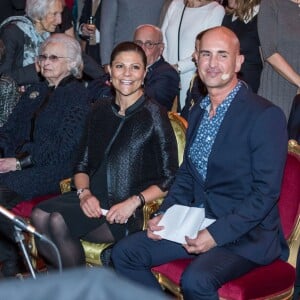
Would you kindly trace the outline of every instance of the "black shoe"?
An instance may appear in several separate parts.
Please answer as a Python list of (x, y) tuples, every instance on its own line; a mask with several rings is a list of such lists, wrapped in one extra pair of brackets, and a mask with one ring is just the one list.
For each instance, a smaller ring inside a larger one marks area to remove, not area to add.
[(5, 260), (7, 261), (3, 261), (2, 264), (1, 272), (4, 277), (15, 277), (19, 272), (20, 274), (21, 270), (18, 260)]

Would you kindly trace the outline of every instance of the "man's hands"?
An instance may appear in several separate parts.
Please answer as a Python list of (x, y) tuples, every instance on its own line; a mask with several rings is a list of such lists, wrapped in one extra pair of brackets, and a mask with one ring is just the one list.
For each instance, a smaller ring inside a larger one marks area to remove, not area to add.
[(148, 221), (147, 232), (148, 239), (149, 238), (155, 240), (161, 240), (162, 238), (161, 236), (153, 233), (155, 231), (163, 230), (164, 226), (158, 226), (159, 221), (160, 221), (163, 216), (163, 214), (162, 214), (153, 218)]
[(217, 245), (215, 241), (207, 229), (206, 229), (199, 231), (196, 238), (192, 239), (188, 237), (185, 238), (187, 243), (183, 245), (187, 252), (191, 254), (198, 254), (206, 252)]

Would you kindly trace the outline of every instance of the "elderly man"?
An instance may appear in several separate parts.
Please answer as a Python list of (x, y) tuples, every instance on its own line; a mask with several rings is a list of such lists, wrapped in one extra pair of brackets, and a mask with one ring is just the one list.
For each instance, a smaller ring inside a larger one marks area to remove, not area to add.
[(142, 47), (146, 54), (147, 58), (147, 73), (144, 81), (145, 83), (145, 93), (167, 108), (167, 110), (171, 110), (175, 98), (179, 92), (179, 76), (177, 72), (170, 64), (166, 62), (162, 56), (162, 53), (164, 49), (163, 39), (161, 30), (156, 26), (148, 24), (144, 24), (137, 27), (134, 34), (134, 42)]
[[(149, 287), (160, 287), (151, 272), (151, 267), (176, 259), (194, 257), (193, 261), (185, 271), (181, 279), (181, 283), (184, 299), (218, 300), (218, 290), (223, 284), (248, 272), (259, 265), (268, 264), (279, 257), (286, 259), (288, 255), (287, 246), (283, 237), (280, 224), (277, 204), (287, 149), (287, 134), (285, 117), (280, 109), (268, 101), (254, 94), (243, 82), (239, 81), (236, 74), (240, 69), (244, 58), (239, 52), (239, 41), (235, 34), (225, 27), (215, 27), (204, 32), (196, 56), (199, 75), (207, 88), (208, 95), (194, 106), (190, 114), (186, 148), (183, 162), (178, 172), (174, 183), (155, 217), (149, 221), (147, 231), (138, 233), (122, 240), (113, 249), (112, 258), (117, 271), (122, 274)], [(187, 206), (204, 207), (206, 217), (217, 220), (203, 230), (198, 231), (196, 238), (186, 237), (183, 245), (162, 239), (158, 231), (162, 229), (158, 224), (166, 210), (175, 204), (179, 204)]]

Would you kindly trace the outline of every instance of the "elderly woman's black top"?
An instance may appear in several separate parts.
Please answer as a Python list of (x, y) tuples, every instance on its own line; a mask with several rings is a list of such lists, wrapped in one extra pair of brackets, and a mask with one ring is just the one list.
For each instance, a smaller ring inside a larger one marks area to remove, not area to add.
[[(20, 171), (11, 172), (0, 174), (0, 184), (5, 185), (11, 190), (16, 192), (25, 199), (29, 199), (36, 196), (60, 192), (59, 185), (59, 181), (72, 175), (72, 170), (74, 163), (74, 153), (78, 148), (85, 122), (89, 109), (84, 85), (73, 77), (67, 77), (60, 82), (56, 89), (49, 88), (46, 82), (31, 85), (23, 95), (4, 126), (0, 130), (0, 147), (3, 151), (5, 157), (15, 157), (21, 153), (26, 153), (31, 156), (33, 165)], [(33, 131), (33, 115), (38, 109), (39, 111), (35, 118)], [(42, 110), (39, 110), (42, 103), (44, 103)], [(47, 97), (47, 103), (44, 102)]]

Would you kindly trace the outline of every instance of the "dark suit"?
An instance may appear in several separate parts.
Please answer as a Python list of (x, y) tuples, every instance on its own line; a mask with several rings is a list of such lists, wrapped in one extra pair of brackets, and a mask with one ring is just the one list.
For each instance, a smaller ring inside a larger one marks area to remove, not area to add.
[(299, 144), (300, 142), (300, 95), (298, 95), (294, 98), (293, 102), (289, 118), (288, 123), (288, 129), (289, 137), (290, 139), (294, 139), (298, 141)]
[[(92, 0), (85, 0), (84, 4), (79, 22), (80, 25), (89, 22), (89, 19), (92, 15)], [(97, 63), (101, 65), (100, 50), (100, 45), (99, 43), (95, 45), (89, 45), (88, 39), (87, 42), (85, 49), (86, 53), (90, 55)], [(95, 13), (94, 18), (94, 23), (97, 29), (100, 31), (100, 20), (101, 0), (100, 3)], [(82, 36), (83, 39), (86, 39), (86, 37)]]
[(170, 111), (172, 107), (174, 99), (178, 95), (179, 91), (179, 83), (180, 79), (178, 74), (176, 70), (168, 63), (167, 63), (162, 56), (161, 58), (150, 66), (149, 67), (144, 81), (145, 83), (145, 94), (154, 99), (168, 110)]
[[(190, 206), (204, 206), (208, 217), (217, 219), (207, 229), (218, 245), (197, 257), (183, 275), (182, 280), (183, 293), (188, 285), (193, 287), (197, 284), (196, 292), (203, 291), (202, 287), (203, 281), (209, 291), (216, 290), (224, 283), (249, 271), (258, 264), (267, 264), (279, 257), (286, 259), (288, 255), (288, 249), (282, 234), (277, 205), (287, 150), (287, 139), (286, 122), (283, 112), (268, 101), (256, 95), (243, 84), (225, 115), (217, 134), (208, 160), (206, 181), (202, 179), (189, 157), (189, 151), (199, 128), (204, 112), (199, 105), (195, 105), (190, 114), (186, 148), (184, 160), (176, 175), (176, 179), (160, 209), (164, 211), (175, 203)], [(190, 257), (182, 246), (165, 240), (153, 241), (145, 237), (143, 233), (139, 233), (121, 241), (114, 249), (112, 257), (117, 270), (133, 279), (155, 286), (154, 279), (150, 278), (147, 267), (160, 264), (178, 258)], [(193, 295), (184, 294), (185, 299), (217, 299), (215, 294), (210, 297), (204, 293), (200, 298)], [(127, 269), (128, 263), (132, 265), (134, 271), (139, 270), (136, 276)], [(125, 257), (134, 257), (134, 262), (128, 262)], [(143, 268), (139, 269), (141, 261)]]

